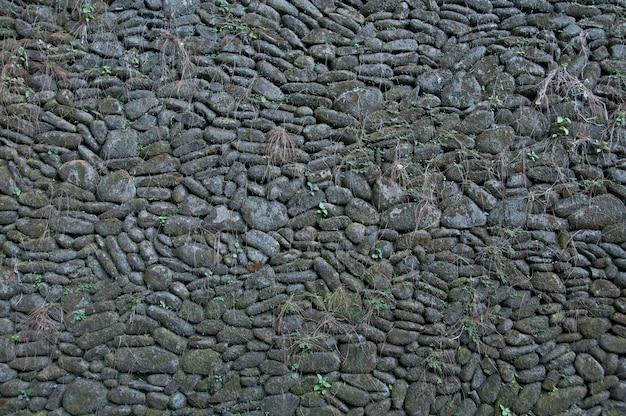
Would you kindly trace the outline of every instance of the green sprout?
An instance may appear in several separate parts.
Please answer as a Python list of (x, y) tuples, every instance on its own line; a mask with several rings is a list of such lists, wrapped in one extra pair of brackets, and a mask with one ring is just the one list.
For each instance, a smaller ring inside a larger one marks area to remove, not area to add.
[(320, 189), (318, 186), (309, 181), (306, 183), (310, 190), (310, 195), (314, 195), (316, 191), (319, 191)]
[(76, 321), (83, 321), (86, 319), (86, 315), (84, 311), (83, 311), (78, 310), (74, 311), (74, 317)]
[(332, 385), (328, 382), (327, 377), (317, 374), (317, 379), (318, 379), (317, 383), (314, 387), (314, 391), (317, 391), (324, 395), (328, 392), (327, 391), (331, 386)]
[(22, 389), (24, 390), (20, 390), (20, 394), (18, 395), (18, 399), (23, 400), (29, 401), (30, 399), (29, 395), (33, 392), (32, 391), (31, 389)]
[(89, 22), (94, 19), (94, 15), (93, 13), (95, 10), (95, 8), (90, 2), (86, 1), (82, 6), (81, 11), (83, 15), (85, 22)]
[(318, 204), (318, 208), (317, 213), (321, 215), (325, 218), (328, 217), (328, 211), (326, 207), (323, 202), (321, 202)]
[(535, 161), (539, 158), (537, 154), (533, 151), (526, 153), (528, 159), (534, 162)]

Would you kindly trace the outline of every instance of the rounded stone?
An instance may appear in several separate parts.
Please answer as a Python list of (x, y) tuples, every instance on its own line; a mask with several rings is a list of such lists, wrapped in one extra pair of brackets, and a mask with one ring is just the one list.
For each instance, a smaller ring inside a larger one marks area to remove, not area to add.
[(102, 384), (95, 381), (83, 379), (77, 379), (68, 386), (63, 396), (63, 408), (72, 415), (81, 415), (93, 412), (101, 408), (107, 404), (107, 388)]

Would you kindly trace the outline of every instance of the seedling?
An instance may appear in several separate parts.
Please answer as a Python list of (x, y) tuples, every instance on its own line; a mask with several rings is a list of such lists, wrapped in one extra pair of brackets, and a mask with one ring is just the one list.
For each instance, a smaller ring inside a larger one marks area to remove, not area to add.
[(596, 140), (593, 144), (593, 145), (595, 149), (596, 153), (609, 152), (610, 148), (608, 144), (609, 143), (604, 140)]
[(18, 197), (20, 196), (22, 192), (20, 188), (16, 186), (13, 191), (13, 194)]
[(534, 162), (535, 161), (538, 159), (538, 155), (533, 151), (527, 153), (527, 158), (532, 161)]
[(43, 279), (43, 276), (39, 274), (37, 275), (35, 275), (34, 279), (33, 288), (36, 290), (38, 290), (40, 286)]
[(501, 416), (513, 416), (513, 414), (511, 410), (509, 408), (504, 406), (500, 404), (499, 406), (501, 411)]
[(84, 311), (83, 311), (78, 310), (74, 311), (74, 317), (76, 321), (82, 321), (86, 319), (86, 315)]
[(19, 340), (20, 336), (19, 334), (14, 334), (10, 336), (10, 339), (15, 342), (17, 342)]
[(90, 2), (86, 1), (82, 6), (81, 11), (83, 15), (85, 22), (89, 22), (94, 19), (94, 17), (93, 13), (95, 10), (95, 8)]
[(567, 126), (571, 125), (572, 121), (569, 117), (566, 117), (558, 116), (556, 121), (557, 123), (557, 132), (552, 134), (551, 138), (556, 138), (569, 135), (569, 129)]
[(383, 254), (381, 249), (380, 248), (376, 248), (372, 254), (371, 256), (372, 258), (373, 259), (377, 261), (381, 260), (383, 258)]
[(30, 399), (29, 395), (33, 392), (32, 391), (31, 389), (23, 389), (25, 390), (20, 390), (20, 394), (18, 395), (18, 399), (23, 400), (29, 401)]
[(320, 190), (318, 186), (316, 185), (315, 185), (309, 181), (308, 183), (307, 181), (307, 186), (309, 187), (310, 191), (310, 195), (312, 195), (312, 197), (315, 193), (316, 192)]
[(241, 243), (235, 242), (234, 245), (234, 252), (232, 253), (232, 257), (236, 259), (239, 255), (243, 253), (243, 249), (240, 244)]
[(328, 211), (326, 207), (323, 202), (321, 202), (318, 204), (318, 208), (317, 213), (321, 215), (325, 218), (328, 217)]
[(618, 127), (625, 127), (626, 125), (626, 112), (618, 112), (615, 121), (615, 126)]
[(172, 307), (168, 305), (165, 301), (161, 300), (159, 302), (159, 306), (164, 309), (170, 311), (172, 310)]
[(326, 377), (319, 374), (317, 374), (317, 379), (318, 379), (317, 383), (314, 387), (314, 391), (318, 391), (321, 395), (325, 395), (331, 386)]

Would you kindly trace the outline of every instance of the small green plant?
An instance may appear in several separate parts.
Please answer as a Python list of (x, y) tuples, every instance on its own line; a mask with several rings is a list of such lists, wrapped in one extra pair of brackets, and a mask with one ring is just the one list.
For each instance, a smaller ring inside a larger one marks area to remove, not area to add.
[(19, 334), (14, 334), (10, 336), (10, 339), (15, 342), (17, 342), (19, 340), (20, 336)]
[(11, 58), (15, 67), (23, 67), (26, 63), (27, 55), (24, 47), (20, 46), (17, 50), (15, 54), (13, 54)]
[(537, 154), (533, 151), (526, 153), (528, 159), (534, 162), (535, 161), (539, 158)]
[(309, 181), (306, 183), (310, 190), (310, 195), (314, 196), (312, 195), (316, 194), (314, 193), (320, 190), (318, 186)]
[(30, 399), (30, 397), (29, 397), (32, 392), (32, 390), (30, 389), (22, 389), (24, 390), (20, 390), (20, 394), (18, 395), (18, 399), (23, 400), (29, 401)]
[(383, 256), (383, 253), (381, 249), (377, 247), (371, 255), (371, 258), (377, 261), (378, 261), (382, 260)]
[(626, 112), (620, 111), (622, 112), (618, 112), (615, 119), (615, 126), (618, 127), (626, 127)]
[(169, 218), (168, 216), (162, 215), (160, 216), (159, 217), (159, 222), (161, 226), (164, 226), (166, 222)]
[(317, 213), (321, 215), (321, 216), (325, 218), (328, 217), (328, 211), (324, 203), (322, 202), (321, 201), (318, 205), (318, 208)]
[(159, 306), (164, 309), (170, 311), (172, 310), (172, 307), (167, 304), (164, 300), (160, 300), (159, 302)]
[(319, 374), (317, 374), (317, 379), (318, 379), (317, 383), (314, 387), (314, 391), (320, 392), (321, 395), (325, 395), (331, 386), (326, 377)]
[(43, 278), (43, 276), (39, 274), (38, 274), (34, 276), (33, 289), (38, 290), (42, 282)]
[(597, 153), (610, 152), (610, 148), (608, 144), (609, 143), (604, 140), (597, 140), (593, 142), (593, 147), (595, 148), (595, 152)]
[(215, 376), (214, 374), (214, 379), (216, 383), (220, 383), (223, 382), (223, 376), (221, 375), (216, 374)]
[(234, 245), (234, 252), (232, 253), (232, 257), (236, 259), (240, 255), (243, 253), (243, 249), (240, 244), (241, 243), (235, 242)]
[(93, 287), (94, 287), (94, 283), (79, 283), (77, 287), (77, 290), (80, 292), (90, 292)]
[(442, 368), (442, 363), (438, 354), (432, 354), (427, 357), (426, 358), (426, 363), (429, 368), (435, 371), (440, 371)]
[(107, 65), (104, 65), (101, 69), (101, 73), (104, 75), (111, 75), (112, 73), (111, 67)]
[(556, 132), (552, 134), (552, 138), (556, 138), (569, 135), (569, 130), (568, 125), (569, 127), (572, 123), (571, 119), (568, 117), (557, 116), (556, 122), (557, 124)]
[(504, 406), (501, 404), (500, 403), (499, 408), (500, 406), (501, 416), (514, 416), (512, 412), (509, 408)]
[(86, 319), (86, 315), (84, 311), (83, 311), (78, 310), (74, 311), (74, 317), (76, 321), (83, 321)]
[(94, 19), (94, 14), (95, 8), (89, 1), (85, 1), (82, 6), (81, 10), (84, 20), (88, 23), (92, 20)]
[(20, 196), (22, 192), (20, 188), (16, 186), (13, 191), (13, 195), (14, 195), (18, 197)]

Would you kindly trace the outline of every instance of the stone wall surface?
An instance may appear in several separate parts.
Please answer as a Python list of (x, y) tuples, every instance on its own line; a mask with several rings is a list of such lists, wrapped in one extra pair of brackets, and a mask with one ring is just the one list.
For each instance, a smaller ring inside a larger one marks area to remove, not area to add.
[(625, 0), (243, 0), (238, 2), (189, 0), (0, 0), (0, 415), (193, 415), (624, 416), (626, 409), (626, 6)]

